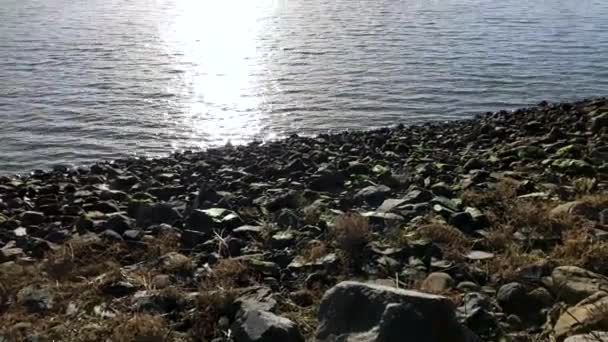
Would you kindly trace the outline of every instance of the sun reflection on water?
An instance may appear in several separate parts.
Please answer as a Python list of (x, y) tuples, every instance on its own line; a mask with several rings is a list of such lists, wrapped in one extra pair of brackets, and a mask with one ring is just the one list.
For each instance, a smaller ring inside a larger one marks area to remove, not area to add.
[(186, 85), (186, 101), (180, 105), (180, 110), (187, 113), (176, 125), (190, 136), (188, 146), (174, 146), (178, 148), (195, 146), (204, 147), (211, 143), (241, 143), (250, 140), (260, 134), (264, 120), (261, 110), (264, 97), (257, 85), (257, 75), (264, 72), (264, 65), (260, 64), (259, 52), (256, 47), (258, 35), (263, 28), (261, 19), (265, 12), (272, 5), (272, 1), (236, 0), (183, 0), (175, 2), (177, 14), (167, 28), (161, 28), (161, 37), (166, 40), (170, 51), (178, 51), (179, 63), (184, 70), (183, 81)]

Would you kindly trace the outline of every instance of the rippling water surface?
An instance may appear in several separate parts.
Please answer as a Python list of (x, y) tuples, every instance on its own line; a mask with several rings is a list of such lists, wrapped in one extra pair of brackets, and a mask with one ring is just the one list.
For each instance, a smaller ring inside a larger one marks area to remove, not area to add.
[(276, 137), (291, 133), (311, 134), (331, 130), (356, 129), (395, 124), (466, 117), (489, 110), (510, 109), (544, 100), (566, 100), (608, 94), (608, 2), (604, 0), (358, 0), (0, 0), (0, 173), (21, 172), (60, 163), (79, 164), (131, 155), (163, 155), (172, 151)]

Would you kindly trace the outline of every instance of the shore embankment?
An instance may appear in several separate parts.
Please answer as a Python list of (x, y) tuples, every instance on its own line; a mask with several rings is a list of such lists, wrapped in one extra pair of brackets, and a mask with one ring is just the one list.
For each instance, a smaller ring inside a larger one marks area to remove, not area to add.
[(416, 336), (419, 341), (605, 341), (608, 328), (608, 186), (608, 98), (600, 98), (569, 103), (544, 103), (514, 111), (490, 113), (472, 119), (304, 137), (292, 136), (282, 140), (175, 154), (160, 159), (129, 159), (0, 178), (0, 341), (335, 341), (344, 336), (361, 341), (393, 341), (398, 336)]

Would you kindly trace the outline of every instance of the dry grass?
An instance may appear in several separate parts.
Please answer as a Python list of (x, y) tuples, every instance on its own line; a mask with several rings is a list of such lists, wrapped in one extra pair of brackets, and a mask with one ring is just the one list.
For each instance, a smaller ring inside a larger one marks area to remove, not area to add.
[(497, 255), (493, 258), (483, 262), (483, 266), (487, 274), (495, 276), (504, 281), (517, 280), (519, 270), (524, 266), (532, 265), (541, 262), (547, 258), (543, 252), (538, 250), (532, 251), (527, 251), (515, 244), (510, 244), (508, 249)]
[(191, 330), (191, 336), (194, 341), (206, 341), (211, 340), (216, 337), (221, 337), (226, 331), (228, 327), (219, 324), (220, 320), (225, 317), (229, 321), (233, 320), (236, 309), (235, 302), (238, 296), (238, 292), (233, 289), (223, 289), (214, 291), (202, 290), (197, 299), (196, 308), (192, 313), (191, 321), (193, 322), (193, 326)]
[(368, 220), (367, 218), (357, 213), (353, 212), (351, 213), (347, 213), (336, 218), (334, 225), (334, 234), (338, 247), (343, 253), (346, 262), (352, 267), (356, 269), (360, 267), (364, 253), (363, 252), (370, 239), (370, 232)]
[(123, 342), (160, 342), (167, 341), (170, 335), (170, 331), (167, 322), (163, 317), (146, 314), (138, 314), (131, 317), (121, 317), (117, 319), (121, 322), (115, 329), (112, 337), (112, 341)]
[(302, 249), (300, 255), (308, 262), (314, 262), (319, 259), (327, 255), (329, 252), (327, 245), (323, 241), (314, 240)]
[(241, 261), (234, 259), (222, 259), (213, 267), (213, 271), (207, 283), (204, 288), (208, 290), (223, 289), (225, 290), (237, 287), (248, 275), (247, 268)]
[(443, 248), (444, 256), (451, 259), (457, 259), (461, 258), (463, 254), (470, 250), (472, 243), (461, 231), (454, 227), (443, 223), (438, 223), (433, 223), (425, 224), (417, 228), (417, 233), (422, 237), (430, 240), (442, 246)]

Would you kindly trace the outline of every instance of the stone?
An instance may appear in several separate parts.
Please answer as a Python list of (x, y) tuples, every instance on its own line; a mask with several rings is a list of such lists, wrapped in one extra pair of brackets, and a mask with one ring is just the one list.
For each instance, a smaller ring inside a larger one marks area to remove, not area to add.
[(471, 170), (477, 169), (481, 169), (484, 167), (484, 163), (480, 160), (476, 158), (471, 158), (464, 164), (463, 169), (463, 170), (467, 172)]
[(466, 256), (467, 259), (474, 261), (482, 260), (486, 260), (494, 258), (495, 255), (493, 253), (482, 251), (478, 251), (474, 250), (469, 252)]
[(137, 225), (146, 228), (152, 225), (160, 224), (164, 223), (169, 224), (173, 224), (182, 218), (179, 212), (166, 203), (157, 203), (155, 204), (144, 204), (137, 208), (135, 216), (137, 221)]
[(325, 293), (319, 307), (318, 314), (319, 325), (315, 335), (318, 342), (351, 341), (372, 342), (393, 342), (402, 341), (406, 335), (410, 341), (431, 342), (450, 341), (454, 342), (467, 341), (470, 333), (459, 324), (455, 316), (453, 304), (445, 297), (378, 285), (367, 284), (351, 281), (346, 281), (340, 283)]
[(496, 297), (504, 312), (509, 313), (520, 313), (526, 310), (527, 306), (527, 292), (525, 288), (522, 284), (516, 282), (512, 282), (504, 285), (499, 288)]
[(20, 218), (21, 224), (27, 227), (28, 226), (40, 225), (41, 224), (45, 221), (45, 216), (42, 212), (32, 211), (24, 211), (20, 216)]
[(593, 331), (586, 334), (581, 334), (572, 336), (565, 339), (564, 342), (593, 342), (608, 341), (608, 332), (602, 331)]
[(17, 302), (25, 307), (29, 312), (36, 313), (44, 312), (52, 309), (54, 305), (54, 297), (49, 289), (43, 288), (37, 285), (30, 285), (21, 289), (17, 294)]
[(127, 230), (131, 229), (131, 222), (129, 218), (123, 215), (119, 214), (114, 214), (103, 224), (103, 228), (112, 230), (120, 234), (124, 233)]
[(455, 282), (454, 280), (449, 274), (441, 272), (435, 272), (428, 275), (421, 285), (421, 290), (425, 292), (434, 293), (443, 293), (454, 288)]
[(573, 304), (578, 302), (599, 291), (605, 291), (608, 287), (608, 277), (603, 276), (579, 267), (573, 266), (561, 266), (555, 268), (551, 275), (551, 288), (553, 293), (556, 297), (561, 298), (569, 303)]
[(587, 162), (583, 160), (573, 159), (557, 159), (552, 162), (551, 167), (556, 170), (563, 173), (567, 174), (576, 175), (592, 175), (596, 172), (592, 165)]
[(595, 330), (606, 329), (608, 326), (608, 316), (605, 309), (608, 308), (608, 293), (604, 292), (597, 292), (580, 303), (573, 307), (569, 308), (563, 313), (559, 317), (553, 328), (553, 332), (558, 342), (562, 341), (567, 337), (571, 335), (589, 332)]
[(600, 209), (584, 201), (571, 201), (557, 206), (550, 211), (550, 216), (556, 218), (560, 216), (567, 215), (578, 215), (594, 221), (600, 221)]
[(406, 200), (404, 199), (387, 199), (383, 201), (383, 202), (380, 206), (376, 211), (376, 212), (383, 213), (387, 213), (392, 211), (397, 208), (403, 204), (405, 204)]
[(235, 301), (235, 303), (241, 311), (255, 310), (266, 311), (272, 311), (276, 308), (277, 302), (275, 296), (271, 288), (263, 286), (259, 286), (255, 287), (249, 288), (242, 293)]
[(410, 204), (414, 204), (426, 202), (430, 201), (433, 197), (433, 194), (429, 191), (416, 189), (409, 192), (404, 196), (403, 200), (405, 201), (404, 203)]
[(473, 282), (469, 281), (464, 281), (457, 284), (456, 289), (464, 293), (479, 291), (481, 287), (477, 284)]
[(384, 185), (380, 185), (376, 186), (369, 186), (362, 189), (357, 192), (354, 197), (356, 200), (365, 201), (372, 205), (376, 205), (383, 202), (387, 194), (390, 193), (391, 189)]
[(286, 318), (280, 317), (270, 312), (259, 310), (249, 310), (240, 314), (232, 325), (231, 329), (233, 333), (233, 338), (235, 342), (305, 342), (295, 323)]
[(115, 242), (123, 241), (123, 239), (121, 235), (114, 231), (109, 229), (107, 229), (103, 231), (99, 236), (104, 239)]
[(291, 246), (295, 243), (295, 236), (293, 232), (289, 230), (285, 230), (287, 231), (282, 231), (275, 234), (271, 237), (270, 242), (272, 248), (276, 249), (280, 249)]
[(184, 255), (177, 252), (170, 252), (162, 256), (161, 256), (159, 261), (161, 269), (165, 272), (170, 273), (178, 273), (186, 271), (191, 271), (194, 266), (192, 260), (188, 257)]

